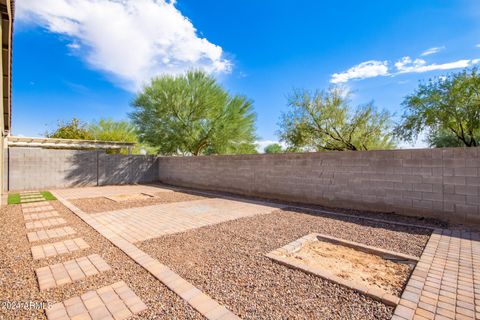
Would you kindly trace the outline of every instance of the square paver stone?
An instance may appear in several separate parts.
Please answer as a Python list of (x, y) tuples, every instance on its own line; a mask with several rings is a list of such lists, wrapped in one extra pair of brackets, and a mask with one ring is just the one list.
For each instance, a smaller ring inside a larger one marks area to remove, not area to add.
[(121, 320), (126, 319), (134, 315), (138, 314), (147, 309), (147, 307), (135, 293), (129, 288), (125, 282), (121, 281), (108, 286), (95, 290), (89, 291), (82, 295), (68, 299), (63, 302), (56, 303), (50, 308), (46, 310), (46, 315), (48, 320), (71, 319), (112, 319)]

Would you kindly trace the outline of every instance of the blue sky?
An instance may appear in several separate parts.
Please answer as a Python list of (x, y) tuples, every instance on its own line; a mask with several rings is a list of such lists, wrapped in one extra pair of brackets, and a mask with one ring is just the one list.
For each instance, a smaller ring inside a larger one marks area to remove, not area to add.
[(104, 117), (124, 120), (131, 109), (130, 103), (141, 86), (153, 76), (164, 73), (177, 74), (192, 68), (201, 68), (213, 73), (230, 92), (243, 94), (253, 99), (257, 118), (257, 134), (263, 142), (276, 140), (277, 121), (282, 112), (286, 110), (286, 97), (293, 88), (322, 89), (334, 84), (344, 86), (352, 91), (352, 104), (362, 104), (374, 100), (378, 108), (386, 108), (398, 116), (402, 113), (400, 105), (403, 97), (413, 91), (420, 80), (460, 70), (480, 63), (480, 4), (475, 0), (372, 1), (256, 0), (231, 1), (209, 0), (179, 0), (175, 2), (160, 0), (23, 0), (18, 2), (14, 39), (13, 76), (13, 135), (38, 136), (55, 127), (58, 120), (66, 120), (76, 117), (88, 121)]

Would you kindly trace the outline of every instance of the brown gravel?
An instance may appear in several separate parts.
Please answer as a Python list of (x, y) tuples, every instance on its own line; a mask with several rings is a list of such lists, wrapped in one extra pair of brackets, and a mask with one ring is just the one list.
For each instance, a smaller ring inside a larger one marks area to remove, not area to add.
[[(204, 319), (201, 315), (122, 252), (67, 209), (59, 201), (51, 201), (51, 203), (67, 221), (69, 226), (73, 227), (77, 232), (76, 237), (80, 236), (92, 247), (89, 249), (37, 261), (32, 260), (29, 243), (26, 236), (26, 231), (20, 205), (9, 205), (0, 209), (0, 232), (1, 236), (0, 257), (0, 300), (13, 301), (46, 301), (54, 303), (79, 295), (89, 290), (93, 290), (122, 280), (147, 304), (148, 309), (132, 319)], [(85, 256), (96, 252), (111, 266), (113, 270), (70, 284), (46, 291), (40, 293), (34, 270), (40, 267), (69, 260), (76, 257)], [(17, 310), (13, 311), (0, 308), (0, 319), (46, 319), (42, 310)], [(43, 244), (52, 241), (46, 240), (35, 244)], [(55, 241), (65, 240), (67, 237), (55, 239)]]
[(390, 319), (394, 309), (349, 289), (276, 263), (264, 256), (267, 252), (283, 246), (309, 233), (316, 232), (327, 234), (341, 238), (419, 256), (430, 234), (428, 230), (401, 227), (363, 222), (358, 219), (333, 219), (323, 216), (278, 210), (274, 213), (241, 219), (146, 241), (138, 246), (173, 269), (180, 275), (241, 317), (248, 319)]
[(153, 205), (157, 204), (177, 202), (198, 200), (207, 198), (209, 196), (201, 196), (196, 194), (183, 192), (161, 192), (154, 194), (154, 197), (146, 199), (124, 201), (118, 202), (104, 197), (86, 198), (71, 200), (69, 201), (86, 213), (96, 213), (116, 210)]

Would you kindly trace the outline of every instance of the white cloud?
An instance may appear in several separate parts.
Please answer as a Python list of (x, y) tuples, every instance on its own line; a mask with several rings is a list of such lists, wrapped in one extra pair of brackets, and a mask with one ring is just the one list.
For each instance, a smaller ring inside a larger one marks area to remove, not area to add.
[(400, 74), (417, 73), (421, 73), (440, 70), (460, 69), (470, 67), (477, 64), (480, 64), (480, 59), (465, 59), (439, 64), (433, 63), (429, 64), (423, 59), (417, 57), (414, 61), (410, 56), (406, 56), (394, 63), (394, 68), (389, 68), (389, 61), (376, 61), (374, 60), (363, 62), (353, 67), (342, 73), (334, 73), (331, 78), (330, 82), (336, 84), (347, 82), (352, 79), (362, 79), (383, 76), (395, 76)]
[(440, 46), (442, 47), (433, 47), (426, 50), (421, 53), (421, 56), (425, 56), (434, 54), (439, 52), (445, 49), (445, 46)]
[(447, 70), (454, 69), (465, 68), (477, 63), (477, 59), (473, 60), (466, 59), (460, 60), (455, 61), (442, 64), (428, 64), (425, 60), (418, 58), (414, 60), (407, 56), (400, 60), (395, 63), (395, 66), (399, 74), (408, 73), (420, 73), (432, 71), (437, 70)]
[(352, 79), (362, 79), (380, 76), (388, 75), (388, 62), (384, 61), (370, 60), (361, 63), (351, 68), (344, 72), (340, 73), (335, 73), (333, 74), (330, 82), (336, 84), (340, 83), (344, 83)]
[(193, 68), (198, 68), (210, 72), (230, 72), (231, 62), (225, 58), (222, 48), (199, 36), (194, 26), (175, 6), (175, 1), (169, 0), (23, 0), (17, 3), (17, 18), (21, 21), (38, 24), (53, 32), (69, 37), (71, 42), (68, 46), (74, 49), (81, 49), (78, 55), (84, 59), (92, 67), (107, 73), (120, 85), (129, 90), (137, 90), (154, 76), (165, 74), (177, 74)]
[(478, 48), (480, 48), (480, 43), (475, 46)]

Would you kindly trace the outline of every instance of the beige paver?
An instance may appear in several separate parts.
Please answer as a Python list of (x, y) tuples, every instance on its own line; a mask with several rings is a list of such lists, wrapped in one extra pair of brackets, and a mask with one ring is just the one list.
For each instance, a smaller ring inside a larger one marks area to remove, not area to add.
[(40, 193), (30, 193), (24, 194), (26, 193), (21, 193), (20, 196), (20, 198), (43, 198), (43, 195)]
[(50, 205), (48, 201), (42, 201), (38, 202), (28, 203), (21, 204), (22, 209), (36, 207), (38, 207)]
[(85, 278), (89, 276), (97, 275), (97, 274), (111, 270), (111, 267), (97, 254), (93, 254), (88, 256), (75, 259), (53, 265), (48, 266), (37, 269), (36, 273), (39, 284), (40, 290), (46, 290), (65, 284), (71, 283)]
[(33, 242), (62, 237), (69, 236), (75, 234), (76, 234), (76, 232), (72, 227), (66, 226), (67, 227), (62, 227), (58, 228), (34, 231), (27, 233), (27, 237), (29, 241), (29, 242)]
[(39, 193), (21, 193), (20, 196), (20, 203), (25, 204), (45, 201), (45, 199), (43, 195)]
[(38, 202), (42, 202), (45, 201), (45, 198), (41, 197), (37, 198), (20, 198), (20, 203), (22, 204), (26, 204)]
[(23, 198), (39, 197), (43, 197), (44, 196), (40, 193), (36, 192), (37, 193), (20, 193), (20, 197)]
[(106, 197), (124, 194), (133, 194), (138, 193), (153, 194), (161, 192), (173, 192), (171, 189), (163, 188), (159, 186), (149, 185), (126, 185), (122, 186), (111, 186), (89, 187), (77, 188), (65, 189), (53, 190), (56, 194), (65, 199), (78, 199), (83, 198), (102, 197)]
[(36, 206), (24, 208), (22, 210), (24, 214), (29, 213), (35, 213), (49, 211), (53, 211), (54, 209), (52, 206), (47, 204), (47, 205), (40, 206)]
[(42, 245), (34, 246), (31, 249), (32, 255), (34, 260), (42, 259), (62, 254), (67, 254), (72, 252), (89, 248), (89, 245), (81, 238), (71, 239)]
[(480, 319), (480, 233), (436, 229), (432, 234), (416, 267), (403, 293), (399, 304), (395, 310), (393, 319)]
[(103, 287), (95, 291), (89, 291), (82, 295), (68, 299), (62, 302), (54, 304), (52, 307), (46, 310), (47, 319), (51, 320), (68, 319), (114, 319), (119, 320), (126, 319), (134, 315), (138, 314), (147, 309), (147, 307), (135, 293), (129, 288), (125, 282), (121, 281), (108, 286)]
[(161, 236), (185, 231), (191, 229), (219, 223), (235, 219), (252, 216), (259, 214), (267, 214), (279, 208), (283, 205), (250, 203), (225, 199), (213, 198), (199, 200), (155, 205), (114, 211), (104, 213), (92, 214), (98, 222), (102, 224), (111, 231), (131, 242), (143, 241)]
[(50, 218), (59, 217), (60, 215), (57, 211), (53, 210), (54, 211), (49, 211), (37, 213), (24, 214), (24, 219), (27, 221), (33, 220), (46, 219)]
[(26, 229), (46, 228), (62, 225), (67, 223), (65, 219), (63, 218), (51, 218), (49, 219), (32, 221), (28, 222), (26, 222)]

